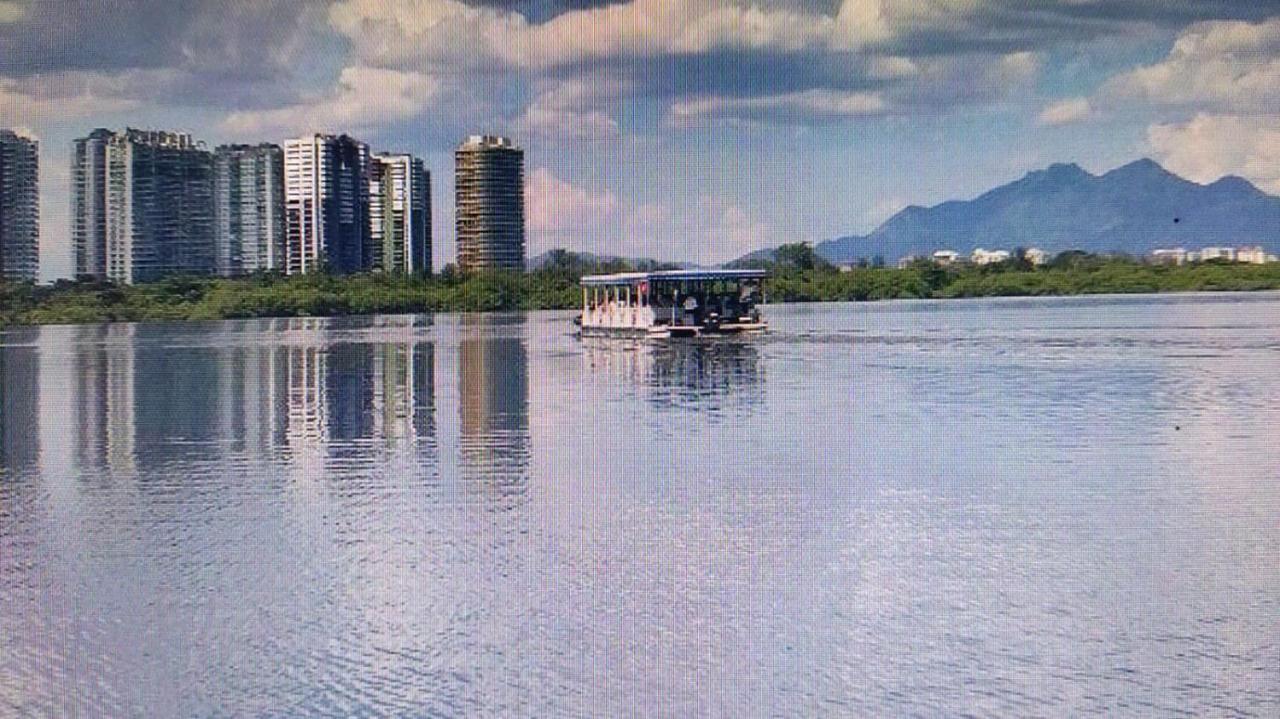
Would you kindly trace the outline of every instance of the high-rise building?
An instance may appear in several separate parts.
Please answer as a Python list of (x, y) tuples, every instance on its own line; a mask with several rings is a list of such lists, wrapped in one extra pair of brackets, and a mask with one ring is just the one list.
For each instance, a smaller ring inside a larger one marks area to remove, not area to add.
[(89, 277), (101, 280), (106, 278), (106, 147), (114, 133), (108, 129), (98, 128), (87, 136), (74, 141), (72, 160), (72, 199), (71, 228), (76, 277)]
[(174, 274), (208, 274), (214, 270), (213, 156), (187, 133), (127, 128), (119, 133), (100, 129), (74, 142), (72, 166), (72, 235), (77, 275), (130, 283), (150, 281)]
[(293, 274), (315, 271), (324, 268), (337, 273), (357, 272), (372, 267), (373, 249), (370, 241), (369, 204), (370, 157), (368, 146), (346, 135), (315, 134), (285, 141), (284, 151), (286, 222), (286, 273)]
[(35, 281), (38, 275), (39, 249), (38, 141), (10, 130), (0, 130), (0, 279), (8, 281)]
[(507, 138), (487, 135), (473, 135), (455, 151), (456, 226), (458, 266), (463, 271), (498, 269), (523, 271), (525, 259), (525, 240), (523, 152)]
[(130, 129), (112, 136), (106, 147), (106, 271), (108, 279), (125, 284), (150, 281), (174, 274), (209, 274), (214, 270), (213, 178), (211, 154), (187, 133)]
[(284, 154), (279, 146), (272, 144), (254, 145), (226, 145), (218, 147), (214, 153), (215, 264), (218, 275), (231, 276), (262, 271), (283, 269), (285, 252), (284, 172)]
[(420, 159), (407, 154), (379, 154), (372, 157), (370, 180), (370, 235), (373, 267), (386, 272), (409, 273), (430, 273), (432, 267), (431, 230), (430, 176)]

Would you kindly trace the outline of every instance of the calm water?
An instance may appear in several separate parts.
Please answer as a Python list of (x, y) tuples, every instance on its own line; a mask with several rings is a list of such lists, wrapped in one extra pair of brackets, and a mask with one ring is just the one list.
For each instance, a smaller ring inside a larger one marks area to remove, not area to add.
[(1280, 716), (1280, 294), (770, 307), (771, 336), (743, 342), (649, 344), (572, 338), (567, 315), (399, 317), (29, 329), (0, 334), (0, 716), (185, 716), (933, 716)]

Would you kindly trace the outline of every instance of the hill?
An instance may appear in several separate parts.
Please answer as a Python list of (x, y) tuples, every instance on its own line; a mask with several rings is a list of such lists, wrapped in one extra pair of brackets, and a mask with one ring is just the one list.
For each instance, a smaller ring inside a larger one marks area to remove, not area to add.
[(967, 201), (950, 201), (931, 207), (909, 206), (866, 235), (843, 237), (819, 243), (815, 248), (822, 257), (837, 263), (880, 255), (890, 261), (909, 255), (923, 255), (942, 248), (967, 253), (976, 248), (1005, 249), (1034, 246), (1054, 253), (1073, 248), (1090, 252), (1144, 255), (1159, 247), (1185, 247), (1262, 245), (1271, 252), (1280, 252), (1280, 197), (1270, 196), (1242, 178), (1229, 176), (1204, 186), (1174, 175), (1150, 159), (1143, 159), (1096, 176), (1073, 164), (1055, 164)]

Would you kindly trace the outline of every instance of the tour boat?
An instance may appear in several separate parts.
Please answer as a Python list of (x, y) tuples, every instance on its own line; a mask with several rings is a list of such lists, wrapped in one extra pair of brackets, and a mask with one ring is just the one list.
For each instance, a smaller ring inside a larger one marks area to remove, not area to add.
[(768, 326), (760, 314), (759, 305), (763, 300), (764, 270), (747, 269), (677, 270), (584, 276), (581, 280), (583, 303), (582, 313), (576, 320), (584, 334), (619, 334), (662, 337), (761, 332)]

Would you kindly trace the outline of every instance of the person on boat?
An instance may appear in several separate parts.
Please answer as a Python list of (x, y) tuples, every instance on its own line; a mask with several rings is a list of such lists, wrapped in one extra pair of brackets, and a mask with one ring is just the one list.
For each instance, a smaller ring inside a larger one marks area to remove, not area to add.
[(697, 313), (700, 305), (697, 297), (693, 294), (689, 294), (685, 299), (682, 306), (685, 314), (686, 324), (697, 325), (698, 323)]

